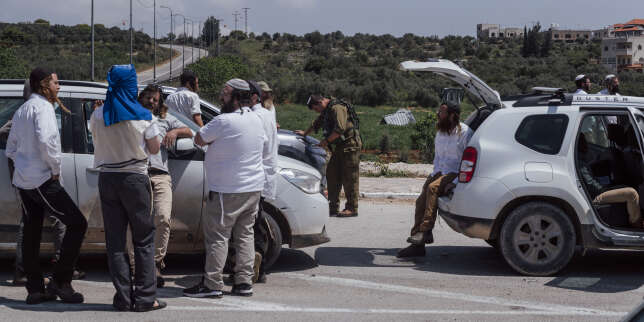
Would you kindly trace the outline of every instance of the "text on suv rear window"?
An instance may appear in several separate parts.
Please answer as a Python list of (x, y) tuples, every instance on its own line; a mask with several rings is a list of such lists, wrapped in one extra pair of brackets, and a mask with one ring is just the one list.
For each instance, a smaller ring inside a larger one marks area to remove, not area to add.
[(521, 144), (540, 153), (549, 154), (557, 154), (561, 147), (565, 134), (568, 122), (568, 116), (561, 114), (549, 114), (547, 115), (532, 115), (525, 118), (519, 126), (515, 135), (515, 139)]

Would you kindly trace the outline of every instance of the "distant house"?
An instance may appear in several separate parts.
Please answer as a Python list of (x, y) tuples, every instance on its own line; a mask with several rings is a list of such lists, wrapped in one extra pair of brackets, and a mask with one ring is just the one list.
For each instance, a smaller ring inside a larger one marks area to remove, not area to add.
[(523, 28), (515, 28), (513, 27), (501, 28), (499, 24), (477, 24), (477, 39), (482, 41), (503, 39), (524, 37), (523, 36), (524, 31)]
[(634, 19), (626, 23), (613, 25), (608, 37), (602, 39), (602, 43), (601, 48), (602, 52), (601, 59), (601, 64), (614, 72), (618, 72), (622, 70), (633, 70), (642, 72), (644, 64), (644, 19)]
[(593, 32), (589, 30), (562, 30), (551, 28), (549, 32), (552, 41), (574, 42), (577, 40), (589, 40), (592, 38)]

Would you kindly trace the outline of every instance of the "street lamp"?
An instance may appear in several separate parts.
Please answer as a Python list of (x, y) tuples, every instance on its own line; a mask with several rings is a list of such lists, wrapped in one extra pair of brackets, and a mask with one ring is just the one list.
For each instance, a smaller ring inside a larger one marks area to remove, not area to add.
[[(191, 32), (191, 38), (193, 38), (194, 32), (194, 24), (193, 20), (184, 18), (184, 20), (186, 20), (190, 23), (192, 31)], [(194, 39), (192, 39), (191, 54), (191, 63), (195, 62), (194, 61)]]
[(186, 21), (186, 17), (184, 15), (180, 14), (175, 14), (175, 16), (180, 16), (183, 18), (184, 32), (184, 40), (182, 46), (182, 72), (185, 68), (185, 51), (186, 33), (186, 29), (185, 25)]
[[(172, 70), (173, 50), (173, 40), (171, 36), (170, 39), (170, 51), (171, 49), (170, 64), (169, 79), (171, 82), (172, 78)], [(170, 32), (173, 36), (174, 35), (173, 30), (173, 15), (172, 10), (170, 7), (164, 6), (160, 6), (160, 8), (165, 8), (169, 10), (170, 12), (170, 21), (171, 25)]]

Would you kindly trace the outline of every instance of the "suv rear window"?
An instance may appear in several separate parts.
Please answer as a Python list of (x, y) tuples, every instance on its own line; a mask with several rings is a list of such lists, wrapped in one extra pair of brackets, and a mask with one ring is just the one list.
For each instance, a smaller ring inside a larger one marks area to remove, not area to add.
[(568, 122), (568, 116), (561, 114), (550, 114), (546, 115), (534, 115), (526, 117), (519, 126), (515, 135), (515, 139), (521, 144), (529, 148), (541, 153), (554, 155), (558, 153), (561, 147), (565, 134)]

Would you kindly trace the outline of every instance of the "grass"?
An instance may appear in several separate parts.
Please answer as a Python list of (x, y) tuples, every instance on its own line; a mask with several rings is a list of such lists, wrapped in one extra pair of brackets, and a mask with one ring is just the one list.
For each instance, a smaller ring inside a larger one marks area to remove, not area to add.
[[(360, 120), (360, 130), (363, 142), (363, 151), (368, 152), (360, 159), (365, 160), (377, 161), (378, 157), (368, 157), (369, 153), (380, 152), (380, 143), (384, 135), (389, 136), (389, 145), (390, 151), (397, 151), (415, 148), (412, 146), (411, 135), (415, 132), (414, 125), (404, 126), (383, 125), (379, 123), (386, 114), (394, 113), (399, 108), (388, 106), (373, 107), (363, 106), (356, 106), (356, 111)], [(305, 105), (289, 104), (278, 105), (277, 112), (278, 123), (282, 129), (297, 130), (305, 130), (310, 126), (312, 121), (319, 115), (315, 112), (308, 109)], [(415, 118), (419, 120), (424, 117), (429, 112), (435, 109), (414, 108), (412, 112)], [(465, 101), (462, 105), (462, 119), (468, 116), (474, 108), (469, 101)], [(312, 136), (322, 139), (322, 130), (317, 133), (313, 133)]]

